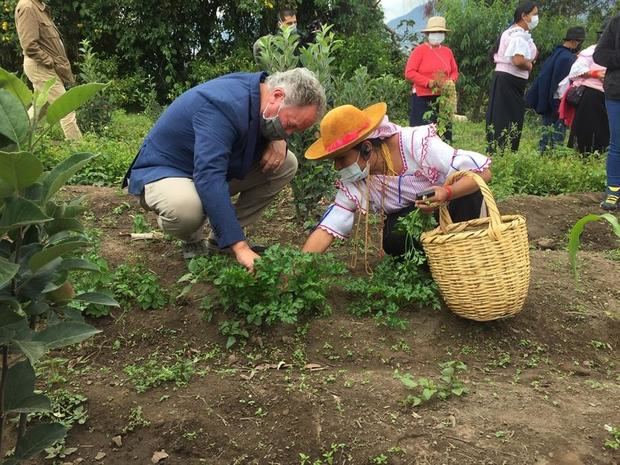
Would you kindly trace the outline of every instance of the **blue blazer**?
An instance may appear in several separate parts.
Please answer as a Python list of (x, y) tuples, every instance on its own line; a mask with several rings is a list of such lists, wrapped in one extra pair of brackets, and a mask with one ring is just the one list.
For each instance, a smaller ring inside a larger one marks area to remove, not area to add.
[(557, 112), (559, 104), (559, 100), (555, 99), (554, 96), (559, 84), (569, 73), (571, 68), (577, 57), (572, 51), (563, 46), (556, 46), (552, 54), (543, 64), (540, 73), (526, 94), (525, 99), (527, 106), (534, 109), (539, 114), (553, 114)]
[(182, 94), (164, 112), (146, 137), (140, 150), (126, 176), (131, 194), (141, 195), (146, 184), (168, 177), (181, 177), (193, 179), (205, 213), (222, 248), (245, 239), (229, 194), (228, 183), (231, 179), (242, 179), (259, 159), (268, 142), (260, 135), (260, 85), (267, 73), (234, 73), (217, 78), (199, 85)]

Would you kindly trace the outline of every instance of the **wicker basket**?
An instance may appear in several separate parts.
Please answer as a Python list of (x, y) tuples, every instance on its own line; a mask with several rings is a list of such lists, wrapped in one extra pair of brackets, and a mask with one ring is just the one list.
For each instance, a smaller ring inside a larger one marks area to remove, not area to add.
[(471, 177), (478, 183), (490, 217), (457, 223), (453, 223), (445, 205), (440, 206), (440, 226), (422, 234), (421, 241), (429, 262), (431, 272), (448, 307), (459, 316), (478, 321), (487, 321), (512, 316), (521, 311), (528, 291), (530, 274), (529, 248), (525, 218), (517, 215), (500, 216), (496, 203), (485, 181), (475, 173), (461, 171), (453, 174), (447, 179), (447, 184), (452, 184), (462, 176)]

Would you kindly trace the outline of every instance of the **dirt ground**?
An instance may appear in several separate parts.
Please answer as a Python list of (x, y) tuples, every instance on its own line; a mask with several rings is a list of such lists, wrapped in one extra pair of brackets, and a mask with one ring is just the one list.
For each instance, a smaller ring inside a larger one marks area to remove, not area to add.
[[(112, 317), (91, 321), (104, 332), (80, 346), (60, 353), (72, 368), (68, 389), (88, 396), (89, 420), (71, 430), (66, 444), (78, 450), (58, 463), (115, 465), (154, 463), (153, 453), (164, 450), (168, 457), (158, 462), (168, 465), (420, 464), (605, 465), (620, 463), (620, 452), (603, 447), (609, 436), (604, 424), (620, 425), (620, 328), (619, 243), (605, 224), (590, 224), (584, 235), (580, 281), (575, 283), (569, 271), (565, 246), (568, 229), (578, 218), (597, 209), (598, 194), (579, 194), (546, 198), (525, 196), (499, 203), (502, 214), (523, 213), (527, 218), (531, 244), (532, 278), (525, 309), (514, 318), (481, 324), (460, 318), (445, 309), (404, 309), (409, 329), (397, 330), (377, 325), (374, 320), (357, 318), (348, 313), (342, 295), (333, 294), (333, 315), (310, 321), (299, 329), (287, 327), (265, 331), (242, 348), (226, 351), (215, 322), (204, 322), (197, 300), (174, 303), (159, 311), (117, 310)], [(103, 231), (101, 252), (113, 267), (125, 261), (145, 263), (171, 289), (186, 270), (177, 245), (167, 241), (130, 241), (126, 235), (139, 208), (136, 201), (111, 188), (71, 187), (70, 194), (86, 194), (94, 213), (93, 225)], [(200, 357), (200, 370), (185, 387), (169, 383), (138, 394), (122, 369), (156, 352)], [(408, 393), (402, 383), (393, 376), (395, 369), (416, 376), (439, 377), (439, 363), (459, 359), (469, 367), (462, 377), (469, 391), (465, 396), (413, 407), (402, 404)], [(283, 198), (251, 233), (258, 242), (300, 244), (305, 236), (294, 222), (287, 202)], [(134, 426), (129, 415), (139, 406), (148, 425)], [(112, 211), (125, 201), (132, 207), (118, 215)], [(42, 459), (31, 463), (51, 463)]]

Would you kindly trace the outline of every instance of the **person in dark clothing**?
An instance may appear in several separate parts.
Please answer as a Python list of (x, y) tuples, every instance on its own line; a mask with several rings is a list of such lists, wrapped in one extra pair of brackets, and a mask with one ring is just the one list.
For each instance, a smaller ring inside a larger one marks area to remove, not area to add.
[[(278, 29), (281, 31), (286, 29), (292, 34), (299, 35), (297, 27), (297, 20), (296, 11), (289, 8), (284, 8), (278, 12)], [(270, 35), (264, 36), (255, 41), (253, 48), (253, 55), (256, 63), (262, 67), (261, 56), (262, 51), (269, 39), (274, 35)]]
[[(606, 69), (594, 62), (593, 55), (597, 45), (595, 43), (580, 51), (575, 62), (572, 66), (566, 79), (561, 82), (558, 88), (558, 94), (562, 95), (559, 112), (561, 118), (570, 129), (567, 146), (575, 149), (582, 155), (587, 155), (595, 152), (602, 153), (607, 152), (610, 137), (603, 85)], [(570, 91), (581, 92), (581, 97), (568, 98)], [(597, 32), (597, 43), (600, 38), (603, 30)]]
[(620, 84), (620, 13), (612, 18), (601, 36), (593, 56), (596, 63), (607, 68), (604, 83), (605, 101), (608, 115), (610, 134), (610, 144), (607, 159), (607, 186), (604, 199), (601, 204), (601, 208), (611, 211), (618, 211), (620, 203)]
[(569, 73), (572, 65), (576, 59), (575, 53), (579, 51), (585, 38), (585, 31), (583, 27), (571, 27), (567, 31), (562, 45), (557, 46), (542, 66), (541, 72), (532, 85), (526, 95), (526, 102), (527, 106), (534, 109), (538, 114), (542, 115), (543, 129), (542, 135), (538, 149), (542, 152), (564, 141), (566, 127), (559, 118), (558, 111), (561, 95), (557, 95), (558, 85)]

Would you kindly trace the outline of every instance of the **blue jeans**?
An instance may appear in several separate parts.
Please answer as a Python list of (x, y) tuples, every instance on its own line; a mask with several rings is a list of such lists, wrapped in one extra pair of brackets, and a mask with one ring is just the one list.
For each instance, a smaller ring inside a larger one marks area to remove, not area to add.
[(620, 99), (607, 99), (605, 100), (608, 116), (610, 132), (610, 144), (607, 159), (607, 185), (616, 187), (620, 185)]
[(543, 124), (542, 131), (542, 135), (539, 144), (539, 148), (540, 152), (544, 152), (547, 148), (553, 148), (558, 145), (562, 145), (564, 141), (566, 131), (566, 127), (558, 117), (557, 112), (546, 114), (542, 114), (542, 120)]

